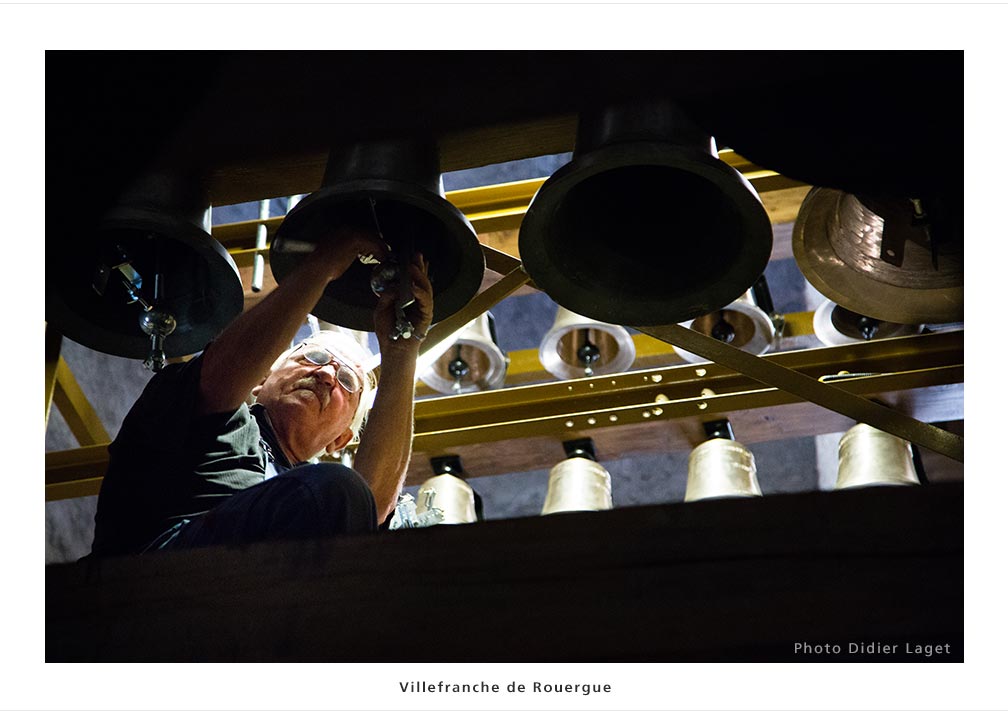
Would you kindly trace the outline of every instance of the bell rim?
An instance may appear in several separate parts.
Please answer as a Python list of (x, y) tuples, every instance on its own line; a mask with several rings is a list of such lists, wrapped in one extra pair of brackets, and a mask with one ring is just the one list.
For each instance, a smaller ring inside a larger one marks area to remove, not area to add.
[[(277, 247), (284, 235), (284, 225), (289, 217), (296, 214), (303, 216), (306, 211), (371, 197), (399, 202), (419, 209), (438, 219), (455, 238), (454, 242), (465, 263), (471, 261), (474, 267), (471, 274), (461, 269), (456, 275), (463, 278), (456, 280), (443, 292), (435, 292), (433, 324), (455, 313), (465, 306), (479, 290), (485, 270), (485, 258), (475, 230), (463, 213), (443, 196), (415, 183), (382, 179), (360, 179), (322, 187), (299, 201), (280, 225), (270, 246), (270, 266), (278, 283), (289, 275), (300, 263), (300, 258), (290, 257)], [(368, 332), (374, 332), (373, 313), (378, 297), (370, 306), (362, 307), (344, 302), (324, 293), (311, 312), (315, 316), (340, 326)], [(477, 261), (482, 269), (474, 269)]]
[(792, 234), (792, 252), (799, 269), (812, 286), (830, 300), (851, 311), (883, 321), (908, 325), (962, 321), (964, 314), (964, 286), (933, 288), (913, 288), (881, 283), (851, 269), (836, 253), (829, 239), (827, 228), (830, 214), (845, 194), (842, 190), (814, 186), (804, 199), (796, 218)]
[[(236, 263), (223, 245), (210, 234), (188, 220), (141, 207), (132, 207), (116, 211), (115, 216), (105, 219), (98, 225), (92, 245), (99, 249), (108, 239), (106, 233), (119, 230), (156, 233), (162, 237), (186, 246), (210, 264), (214, 277), (214, 318), (187, 330), (176, 329), (164, 341), (164, 351), (167, 358), (183, 357), (201, 351), (235, 318), (241, 313), (244, 306), (244, 290)], [(55, 280), (46, 280), (46, 321), (59, 330), (62, 335), (92, 350), (128, 359), (145, 359), (150, 352), (151, 338), (137, 327), (137, 334), (131, 335), (112, 330), (90, 321), (70, 304), (66, 295), (59, 289)], [(138, 305), (136, 315), (139, 320), (141, 309)]]
[[(519, 228), (519, 250), (524, 268), (536, 285), (563, 306), (575, 312), (602, 322), (634, 326), (655, 326), (692, 319), (729, 304), (750, 289), (769, 262), (773, 245), (772, 225), (758, 194), (741, 173), (719, 159), (697, 148), (666, 143), (641, 141), (606, 145), (574, 158), (551, 175), (535, 193)], [(568, 280), (563, 272), (547, 266), (547, 256), (541, 246), (543, 241), (534, 236), (546, 235), (554, 214), (572, 188), (587, 179), (615, 169), (645, 166), (685, 169), (690, 174), (706, 180), (726, 192), (737, 207), (748, 235), (762, 235), (762, 239), (743, 240), (739, 259), (720, 282), (704, 294), (705, 302), (697, 305), (694, 294), (673, 300), (653, 299), (633, 303), (599, 299), (594, 289)], [(673, 304), (678, 312), (667, 318), (656, 318), (653, 314), (669, 312), (669, 304)], [(576, 295), (577, 302), (567, 299), (565, 305), (553, 295)]]

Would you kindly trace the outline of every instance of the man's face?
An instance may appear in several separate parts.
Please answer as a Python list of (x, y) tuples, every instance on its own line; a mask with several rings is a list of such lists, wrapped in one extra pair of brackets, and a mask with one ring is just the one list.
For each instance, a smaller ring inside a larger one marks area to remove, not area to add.
[(256, 394), (256, 400), (266, 408), (279, 435), (295, 442), (318, 442), (316, 453), (348, 430), (361, 396), (360, 387), (362, 376), (359, 366), (347, 364), (321, 345), (308, 343), (301, 346), (272, 370)]

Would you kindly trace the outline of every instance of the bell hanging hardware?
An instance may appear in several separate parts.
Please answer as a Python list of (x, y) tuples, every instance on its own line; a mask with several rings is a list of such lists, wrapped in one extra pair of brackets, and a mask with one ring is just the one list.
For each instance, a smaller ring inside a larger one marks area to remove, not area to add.
[(584, 328), (580, 330), (582, 341), (581, 345), (577, 351), (577, 357), (579, 362), (583, 365), (585, 376), (591, 376), (594, 372), (593, 366), (601, 358), (601, 353), (598, 347), (590, 339), (591, 329)]
[(721, 309), (718, 316), (718, 320), (711, 329), (711, 336), (724, 343), (731, 343), (735, 337), (735, 330), (725, 318), (725, 310)]
[(449, 374), (453, 377), (454, 381), (452, 388), (454, 393), (461, 393), (462, 389), (462, 382), (465, 377), (470, 371), (469, 365), (462, 357), (462, 344), (457, 344), (455, 348), (455, 356), (449, 363), (447, 367)]
[(107, 289), (109, 280), (114, 273), (118, 275), (129, 296), (126, 303), (130, 305), (139, 301), (146, 311), (151, 308), (142, 298), (140, 291), (142, 287), (142, 277), (133, 267), (131, 260), (120, 245), (116, 245), (113, 255), (113, 259), (103, 261), (98, 267), (92, 281), (92, 287), (99, 296), (104, 296)]
[(921, 227), (923, 230), (931, 250), (931, 258), (932, 266), (937, 272), (938, 268), (938, 251), (936, 242), (930, 230), (930, 219), (924, 208), (921, 200), (917, 198), (911, 198), (911, 203), (913, 210), (912, 225)]
[[(387, 262), (376, 264), (371, 277), (371, 287), (376, 297), (393, 289), (398, 290), (395, 304), (396, 320), (390, 335), (391, 340), (410, 339), (415, 329), (404, 311), (415, 302), (407, 267), (410, 262), (411, 255), (407, 247), (411, 247), (411, 242), (400, 245), (399, 255), (393, 255)], [(385, 241), (375, 207), (375, 198), (369, 198), (370, 210), (379, 239)], [(371, 255), (360, 258), (363, 263), (376, 262), (375, 258)]]
[(97, 269), (92, 284), (93, 289), (101, 296), (105, 296), (109, 281), (113, 274), (117, 274), (128, 296), (126, 304), (139, 303), (142, 309), (139, 319), (140, 329), (150, 337), (150, 350), (144, 362), (144, 366), (155, 373), (162, 370), (167, 362), (164, 347), (165, 340), (176, 328), (177, 322), (173, 314), (156, 306), (163, 295), (163, 276), (157, 271), (154, 275), (154, 300), (153, 304), (145, 300), (142, 294), (143, 276), (132, 266), (132, 261), (121, 246), (116, 245), (110, 265), (103, 262)]

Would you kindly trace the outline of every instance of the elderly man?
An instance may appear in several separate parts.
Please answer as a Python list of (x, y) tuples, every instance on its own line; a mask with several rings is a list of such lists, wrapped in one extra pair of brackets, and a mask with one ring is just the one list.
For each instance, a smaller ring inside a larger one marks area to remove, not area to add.
[[(407, 271), (416, 299), (409, 315), (415, 327), (414, 338), (392, 340), (396, 296), (390, 290), (380, 297), (374, 316), (382, 359), (381, 383), (369, 412), (373, 376), (362, 368), (369, 354), (353, 340), (324, 332), (292, 348), (287, 348), (329, 282), (340, 277), (361, 254), (387, 258), (389, 248), (370, 233), (343, 229), (326, 241), (266, 298), (233, 321), (199, 356), (184, 364), (170, 365), (150, 380), (110, 447), (110, 462), (99, 497), (92, 556), (122, 555), (160, 549), (246, 543), (270, 539), (318, 537), (372, 531), (392, 513), (404, 480), (411, 451), (415, 371), (421, 336), (431, 323), (433, 300), (425, 259), (417, 255)], [(308, 464), (316, 455), (338, 452), (357, 437), (367, 412), (367, 427), (357, 447), (353, 469), (331, 462)], [(250, 408), (246, 403), (250, 394), (256, 399)]]

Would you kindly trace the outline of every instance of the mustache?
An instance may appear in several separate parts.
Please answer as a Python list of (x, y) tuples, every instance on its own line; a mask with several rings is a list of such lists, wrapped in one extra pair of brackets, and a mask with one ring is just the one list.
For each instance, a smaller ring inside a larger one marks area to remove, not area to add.
[(331, 393), (330, 386), (317, 377), (309, 375), (298, 379), (293, 385), (293, 389), (307, 389), (313, 391), (318, 398), (321, 404), (321, 409), (324, 409), (328, 404), (331, 398)]

